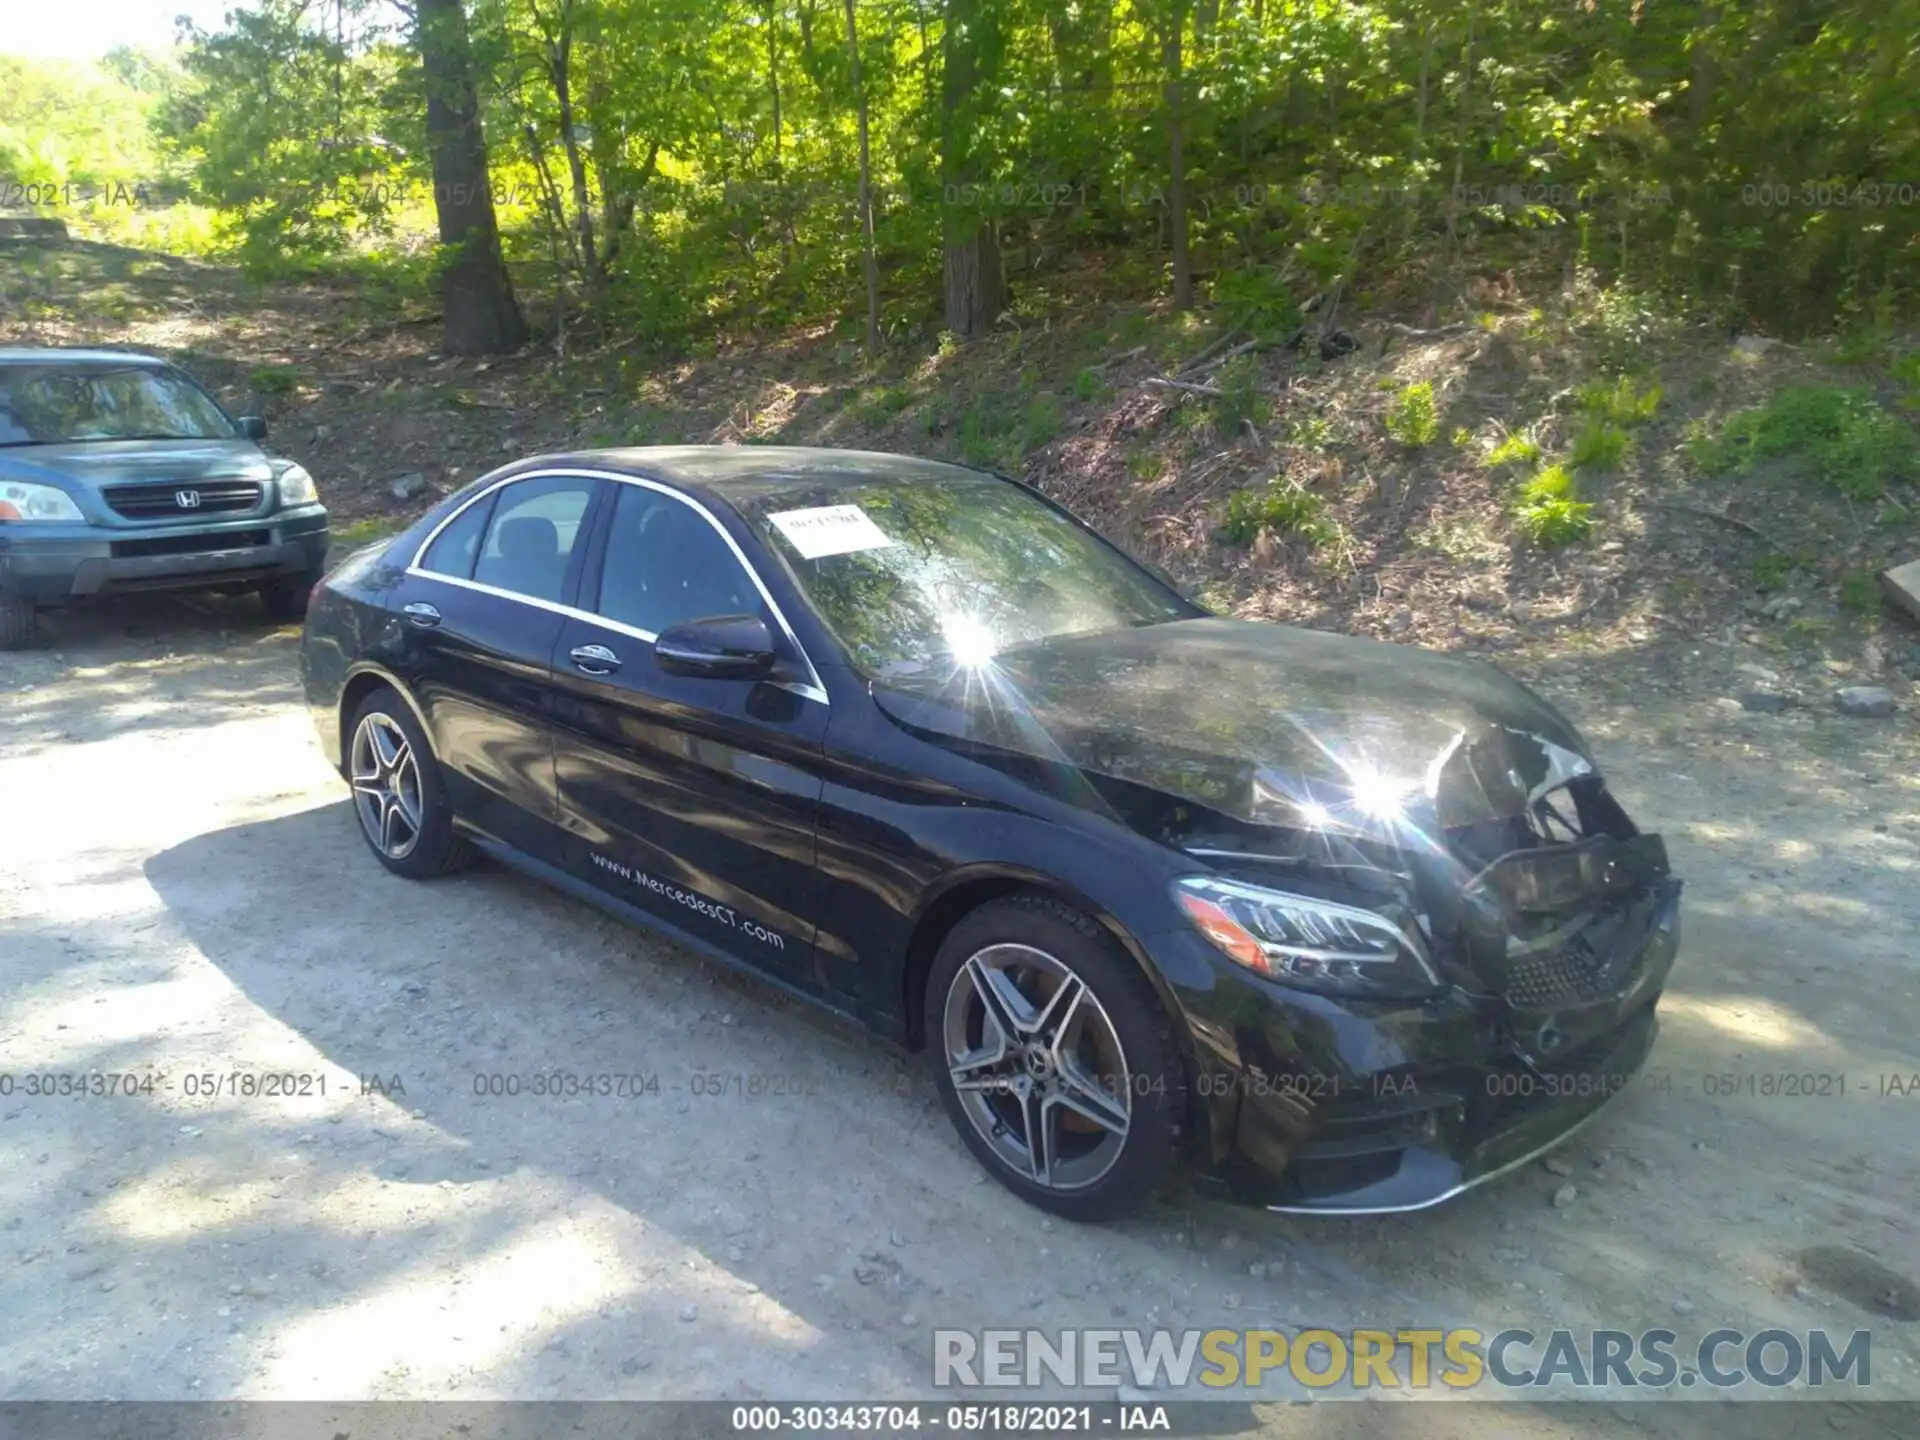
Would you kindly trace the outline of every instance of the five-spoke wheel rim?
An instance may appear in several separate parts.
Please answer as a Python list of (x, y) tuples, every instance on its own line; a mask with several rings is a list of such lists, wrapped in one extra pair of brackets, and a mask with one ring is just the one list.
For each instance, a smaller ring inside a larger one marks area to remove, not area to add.
[(1002, 1161), (1026, 1179), (1052, 1190), (1080, 1190), (1099, 1181), (1119, 1159), (1127, 1138), (1132, 1108), (1132, 1081), (1121, 1042), (1103, 1005), (1083, 980), (1055, 957), (1026, 945), (998, 943), (970, 956), (949, 987), (943, 1014), (943, 1036), (948, 1072), (969, 1121)]
[(353, 737), (350, 761), (351, 784), (358, 816), (368, 838), (378, 851), (391, 860), (404, 860), (418, 844), (422, 823), (422, 805), (419, 767), (409, 742), (393, 718), (375, 711), (362, 718)]

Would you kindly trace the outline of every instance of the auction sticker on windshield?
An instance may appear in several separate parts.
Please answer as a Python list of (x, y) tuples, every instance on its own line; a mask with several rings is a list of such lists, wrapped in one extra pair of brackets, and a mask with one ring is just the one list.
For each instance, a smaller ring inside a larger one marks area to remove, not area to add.
[(888, 547), (896, 543), (860, 508), (852, 503), (772, 513), (769, 518), (804, 559), (817, 559), (835, 555)]

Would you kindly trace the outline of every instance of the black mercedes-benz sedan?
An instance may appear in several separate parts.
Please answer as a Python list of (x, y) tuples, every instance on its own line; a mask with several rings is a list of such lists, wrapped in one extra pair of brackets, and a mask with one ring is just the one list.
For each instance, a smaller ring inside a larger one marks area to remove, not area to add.
[(1365, 1214), (1425, 1208), (1543, 1152), (1629, 1087), (1655, 1036), (1655, 1007), (1677, 952), (1679, 890), (1659, 837), (1640, 833), (1608, 790), (1576, 728), (1529, 689), (1486, 664), (1363, 639), (1215, 617), (1033, 488), (984, 472), (896, 455), (747, 446), (612, 450), (528, 459), (475, 481), (394, 540), (350, 557), (314, 592), (301, 653), (307, 697), (375, 857), (397, 875), (426, 879), (485, 852), (925, 1050), (959, 1135), (994, 1177), (1036, 1205), (1074, 1219), (1112, 1218), (1145, 1199), (1179, 1157), (1203, 1188), (1278, 1210)]

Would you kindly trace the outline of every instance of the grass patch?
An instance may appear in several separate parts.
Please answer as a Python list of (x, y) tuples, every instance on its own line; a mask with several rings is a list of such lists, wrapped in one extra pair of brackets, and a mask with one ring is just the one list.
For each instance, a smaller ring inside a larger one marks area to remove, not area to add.
[(1579, 500), (1573, 474), (1564, 466), (1556, 464), (1544, 467), (1522, 486), (1516, 516), (1518, 524), (1533, 542), (1546, 548), (1558, 548), (1585, 539), (1593, 530), (1592, 504)]
[(882, 425), (911, 406), (918, 397), (914, 388), (903, 385), (892, 385), (866, 389), (847, 409), (848, 417), (860, 425)]
[(301, 372), (295, 366), (282, 364), (265, 364), (252, 367), (248, 373), (248, 383), (255, 393), (268, 396), (285, 396), (297, 390), (302, 382)]
[(1231, 544), (1250, 545), (1264, 532), (1299, 537), (1316, 546), (1333, 538), (1334, 526), (1324, 516), (1324, 501), (1317, 495), (1303, 489), (1270, 484), (1263, 488), (1238, 491), (1229, 498), (1222, 534)]
[(1536, 465), (1543, 454), (1540, 445), (1527, 435), (1520, 433), (1510, 433), (1486, 455), (1483, 463), (1489, 468), (1496, 468), (1507, 465)]
[(1416, 448), (1432, 444), (1439, 437), (1440, 427), (1438, 405), (1431, 382), (1420, 381), (1401, 389), (1386, 410), (1385, 423), (1388, 434), (1401, 444)]
[(341, 524), (335, 524), (330, 527), (330, 541), (335, 547), (364, 545), (396, 534), (406, 526), (406, 521), (384, 516), (375, 516)]
[(1661, 386), (1652, 382), (1643, 389), (1629, 376), (1622, 376), (1612, 381), (1595, 381), (1581, 387), (1577, 393), (1579, 410), (1590, 419), (1625, 427), (1648, 422), (1655, 417), (1662, 397)]
[(1876, 573), (1870, 570), (1854, 569), (1843, 574), (1838, 585), (1838, 604), (1844, 612), (1857, 617), (1864, 617), (1877, 613), (1882, 602)]
[(1594, 418), (1588, 420), (1575, 435), (1569, 455), (1570, 463), (1577, 469), (1585, 470), (1592, 469), (1605, 470), (1617, 468), (1624, 459), (1630, 446), (1629, 436), (1623, 427), (1603, 419)]
[(1920, 467), (1920, 444), (1912, 427), (1861, 392), (1833, 387), (1802, 387), (1782, 389), (1763, 403), (1734, 412), (1717, 431), (1701, 424), (1690, 428), (1681, 448), (1689, 462), (1710, 474), (1736, 473), (1767, 459), (1788, 459), (1849, 499), (1877, 499), (1894, 483), (1913, 476)]

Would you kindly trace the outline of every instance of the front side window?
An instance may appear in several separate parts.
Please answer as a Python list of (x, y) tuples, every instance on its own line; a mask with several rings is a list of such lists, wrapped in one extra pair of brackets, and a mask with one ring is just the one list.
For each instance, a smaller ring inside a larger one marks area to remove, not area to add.
[(726, 542), (703, 515), (674, 497), (646, 487), (624, 484), (617, 486), (617, 498), (610, 524), (596, 612), (608, 620), (654, 635), (682, 622), (721, 615), (760, 613), (760, 597), (752, 581)]
[(575, 476), (551, 476), (515, 482), (500, 491), (472, 574), (475, 582), (535, 599), (557, 603), (561, 600), (567, 568), (595, 482), (590, 478)]
[(982, 665), (999, 653), (1061, 637), (1130, 628), (1190, 617), (1196, 610), (1163, 582), (1029, 490), (999, 478), (955, 470), (941, 477), (850, 476), (838, 482), (770, 491), (747, 504), (743, 511), (788, 566), (816, 612), (835, 633), (858, 668), (876, 678), (908, 674), (942, 664)]
[(210, 397), (182, 373), (150, 366), (105, 364), (35, 365), (0, 365), (0, 447), (134, 440), (235, 439), (236, 428)]

